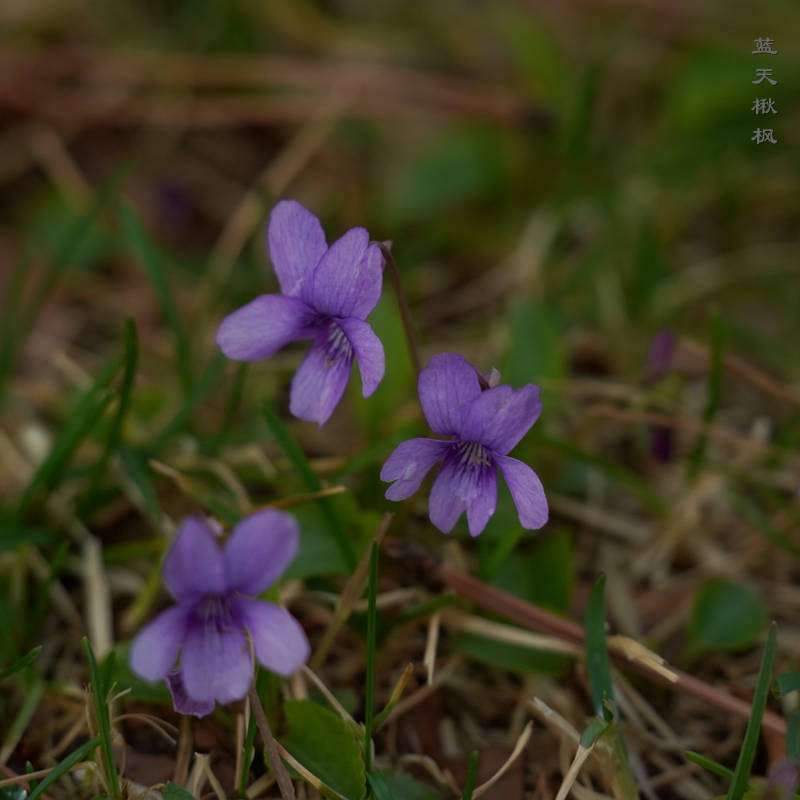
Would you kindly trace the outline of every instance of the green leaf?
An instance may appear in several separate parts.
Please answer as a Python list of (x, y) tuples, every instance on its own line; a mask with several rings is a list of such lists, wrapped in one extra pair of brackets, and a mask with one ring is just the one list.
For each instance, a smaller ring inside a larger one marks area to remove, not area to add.
[(440, 800), (440, 795), (408, 775), (397, 771), (381, 771), (368, 774), (368, 782), (375, 800)]
[(594, 584), (590, 595), (585, 617), (586, 639), (586, 663), (595, 713), (601, 717), (606, 717), (605, 701), (614, 699), (609, 658), (607, 648), (605, 624), (605, 576), (601, 575)]
[(337, 715), (313, 701), (303, 700), (286, 701), (284, 708), (289, 730), (281, 742), (291, 754), (327, 786), (347, 800), (361, 800), (365, 795), (365, 770), (361, 747), (356, 730)]
[(786, 744), (787, 755), (793, 762), (797, 763), (800, 758), (800, 711), (794, 711), (790, 716), (787, 723)]
[(745, 736), (727, 796), (727, 800), (742, 800), (746, 791), (759, 738), (762, 719), (765, 711), (771, 682), (776, 649), (776, 636), (777, 626), (773, 623), (770, 627), (751, 708), (751, 714), (745, 732)]
[(42, 646), (40, 645), (35, 647), (22, 657), (8, 667), (0, 670), (0, 682), (25, 669), (37, 659), (41, 652)]
[(65, 774), (80, 762), (86, 760), (91, 753), (100, 743), (100, 737), (95, 737), (84, 744), (62, 760), (52, 770), (36, 787), (30, 794), (29, 800), (35, 800), (44, 794), (49, 787), (55, 783)]
[(186, 789), (174, 783), (167, 783), (162, 792), (162, 796), (163, 800), (194, 800), (194, 796)]
[(367, 590), (368, 598), (366, 675), (365, 698), (364, 747), (364, 755), (365, 767), (368, 772), (371, 768), (372, 750), (372, 738), (374, 718), (375, 657), (376, 645), (376, 633), (377, 615), (376, 600), (378, 585), (378, 562), (379, 550), (377, 541), (372, 543), (370, 556), (369, 577)]
[(701, 587), (695, 599), (693, 614), (689, 629), (693, 647), (700, 651), (709, 650), (737, 650), (752, 646), (758, 636), (766, 625), (768, 617), (767, 610), (760, 598), (751, 590), (739, 584), (723, 579), (713, 579)]
[(145, 229), (132, 207), (127, 204), (122, 204), (120, 209), (122, 234), (133, 255), (144, 267), (152, 284), (160, 305), (162, 313), (171, 331), (174, 340), (175, 358), (185, 395), (189, 395), (193, 384), (190, 345), (171, 290), (168, 277), (168, 263)]

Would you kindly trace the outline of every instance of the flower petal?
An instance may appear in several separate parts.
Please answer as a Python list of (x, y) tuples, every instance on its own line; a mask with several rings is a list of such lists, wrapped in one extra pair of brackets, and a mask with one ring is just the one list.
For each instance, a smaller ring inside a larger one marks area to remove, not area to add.
[(250, 634), (257, 659), (267, 668), (280, 675), (287, 676), (291, 674), (307, 661), (310, 651), (309, 643), (303, 629), (295, 618), (285, 609), (274, 604), (256, 600), (240, 599), (237, 603), (237, 609), (243, 622)]
[(305, 280), (313, 271), (326, 251), (327, 244), (324, 232), (318, 219), (298, 202), (291, 200), (281, 200), (273, 209), (270, 216), (267, 235), (270, 256), (283, 293), (288, 296), (299, 296)]
[(496, 453), (504, 455), (514, 448), (538, 418), (542, 408), (537, 385), (528, 385), (517, 390), (505, 385), (482, 392), (480, 396), (474, 399), (468, 408), (465, 416), (462, 439), (479, 442)]
[(187, 634), (188, 626), (188, 616), (191, 609), (184, 606), (173, 606), (163, 612), (141, 630), (134, 640), (130, 652), (130, 661), (133, 671), (146, 680), (155, 681), (164, 678), (174, 665)]
[(200, 517), (189, 517), (184, 520), (164, 561), (163, 576), (166, 586), (175, 599), (180, 600), (201, 594), (222, 592), (225, 587), (225, 574), (223, 558), (215, 536), (206, 520)]
[(382, 284), (383, 256), (378, 244), (369, 245), (369, 233), (363, 228), (354, 228), (348, 231), (327, 250), (303, 289), (303, 299), (318, 312), (337, 317), (354, 317), (365, 319), (380, 299)]
[(466, 408), (481, 392), (478, 374), (472, 365), (459, 355), (450, 353), (444, 353), (433, 357), (419, 375), (418, 386), (419, 398), (426, 418), (432, 430), (443, 435), (456, 435), (460, 433)]
[(264, 509), (245, 518), (236, 525), (224, 548), (224, 556), (227, 579), (227, 588), (251, 595), (257, 595), (273, 584), (295, 557), (298, 549), (299, 537), (299, 527), (294, 517), (285, 512), (274, 509)]
[(213, 700), (207, 700), (201, 701), (195, 700), (188, 695), (185, 688), (180, 670), (174, 670), (166, 676), (167, 686), (171, 695), (174, 709), (179, 713), (186, 715), (193, 715), (199, 718), (203, 717), (209, 714), (213, 711), (215, 705)]
[(387, 499), (397, 501), (403, 500), (415, 493), (428, 472), (437, 461), (443, 458), (451, 443), (444, 441), (425, 438), (415, 438), (401, 443), (391, 454), (381, 469), (380, 478), (384, 481), (395, 481), (388, 488), (385, 495)]
[(297, 418), (316, 422), (321, 426), (327, 421), (339, 403), (349, 378), (352, 361), (352, 350), (349, 354), (342, 352), (337, 356), (331, 357), (323, 339), (318, 338), (293, 378), (290, 397), (290, 410)]
[(373, 393), (383, 378), (385, 369), (385, 358), (384, 349), (381, 341), (367, 322), (354, 317), (336, 320), (338, 324), (346, 335), (353, 349), (361, 376), (363, 397), (368, 397)]
[(496, 462), (503, 474), (517, 509), (520, 521), (524, 528), (536, 530), (544, 526), (548, 519), (548, 504), (541, 481), (533, 470), (526, 464), (517, 459), (506, 456), (496, 456)]
[(314, 313), (300, 299), (279, 295), (262, 295), (224, 318), (217, 331), (216, 342), (227, 357), (239, 361), (256, 361), (269, 357), (290, 342), (313, 336), (310, 327)]
[(188, 697), (197, 702), (215, 701), (226, 703), (241, 699), (248, 691), (253, 675), (252, 657), (243, 631), (237, 629), (219, 630), (213, 627), (197, 625), (191, 629), (186, 639), (181, 658), (181, 670), (184, 686)]
[(469, 532), (472, 537), (477, 537), (484, 529), (489, 520), (495, 512), (497, 503), (497, 479), (495, 467), (481, 468), (477, 483), (477, 493), (467, 507), (467, 516)]

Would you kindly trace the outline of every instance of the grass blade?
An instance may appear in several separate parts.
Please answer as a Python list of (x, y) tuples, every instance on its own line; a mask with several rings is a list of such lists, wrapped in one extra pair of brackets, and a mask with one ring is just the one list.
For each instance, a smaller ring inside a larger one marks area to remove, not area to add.
[(697, 765), (719, 777), (730, 781), (734, 775), (733, 771), (728, 768), (709, 758), (693, 751), (686, 751), (685, 756), (688, 761)]
[(53, 769), (38, 785), (31, 793), (28, 800), (36, 800), (44, 794), (46, 790), (79, 763), (85, 760), (90, 753), (100, 744), (100, 737), (95, 737), (81, 746), (60, 762)]
[(122, 381), (119, 392), (119, 401), (116, 413), (106, 435), (106, 441), (103, 453), (96, 463), (90, 485), (81, 508), (84, 512), (90, 506), (105, 475), (110, 458), (118, 448), (125, 418), (129, 409), (138, 360), (138, 337), (135, 323), (132, 319), (128, 319), (125, 324), (124, 333), (124, 348), (123, 359), (124, 369)]
[(761, 724), (767, 702), (771, 681), (776, 649), (776, 626), (773, 622), (770, 628), (753, 699), (750, 718), (748, 722), (742, 747), (727, 796), (727, 800), (742, 800), (746, 791), (759, 738)]
[(152, 284), (160, 305), (162, 313), (172, 333), (178, 370), (184, 394), (188, 396), (191, 391), (193, 382), (189, 340), (184, 329), (170, 286), (167, 274), (168, 268), (163, 256), (143, 226), (138, 216), (130, 205), (122, 204), (120, 209), (122, 234), (135, 258), (144, 267)]
[(588, 603), (585, 622), (586, 632), (586, 662), (594, 709), (598, 717), (606, 717), (606, 700), (612, 701), (614, 697), (606, 638), (605, 621), (605, 576), (601, 575), (593, 586)]
[(38, 657), (43, 647), (40, 645), (35, 647), (7, 668), (0, 670), (0, 683), (13, 675), (25, 669), (33, 663)]
[[(115, 800), (121, 797), (119, 778), (113, 755), (110, 720), (107, 698), (108, 694), (107, 678), (110, 671), (108, 667), (101, 672), (96, 661), (89, 639), (84, 637), (82, 642), (87, 661), (90, 668), (91, 688), (99, 731), (98, 737), (103, 757), (109, 792)], [(113, 652), (108, 658), (113, 658)]]
[(473, 794), (475, 789), (477, 778), (477, 772), (479, 760), (479, 755), (478, 751), (472, 751), (468, 757), (467, 772), (464, 787), (462, 794), (462, 800), (472, 800)]
[(23, 494), (19, 506), (19, 515), (23, 516), (41, 492), (52, 490), (58, 483), (72, 455), (93, 430), (113, 397), (109, 385), (121, 364), (120, 358), (115, 358), (103, 368), (91, 387), (80, 396), (69, 418), (63, 427), (51, 451), (35, 472)]
[(376, 603), (378, 576), (378, 542), (373, 542), (370, 557), (370, 567), (368, 587), (367, 645), (365, 701), (364, 746), (364, 759), (366, 772), (371, 771), (372, 738), (374, 719), (375, 652), (376, 644), (376, 630), (377, 614)]
[[(284, 424), (269, 404), (263, 404), (263, 414), (271, 433), (306, 485), (309, 491), (316, 492), (322, 488), (321, 482), (311, 468), (305, 455)], [(347, 538), (344, 530), (328, 499), (323, 497), (317, 500), (324, 517), (348, 568), (353, 571), (357, 563), (357, 558), (351, 543)]]

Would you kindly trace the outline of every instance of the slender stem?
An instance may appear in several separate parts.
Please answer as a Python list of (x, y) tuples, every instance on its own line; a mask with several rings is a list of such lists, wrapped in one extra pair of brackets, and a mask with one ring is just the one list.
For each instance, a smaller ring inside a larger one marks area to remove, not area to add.
[(295, 791), (287, 770), (281, 759), (277, 744), (271, 732), (267, 718), (256, 689), (255, 682), (250, 688), (249, 695), (252, 712), (268, 755), (270, 765), (274, 773), (283, 800), (296, 800)]
[(400, 278), (399, 272), (391, 250), (391, 242), (384, 242), (379, 245), (386, 262), (398, 303), (405, 335), (412, 364), (417, 375), (421, 372), (421, 365), (417, 343), (410, 312)]
[(374, 694), (375, 674), (374, 661), (376, 641), (376, 605), (378, 562), (378, 544), (373, 542), (370, 559), (370, 570), (368, 590), (367, 645), (366, 684), (365, 691), (365, 721), (364, 756), (367, 773), (371, 770), (372, 736), (374, 721)]

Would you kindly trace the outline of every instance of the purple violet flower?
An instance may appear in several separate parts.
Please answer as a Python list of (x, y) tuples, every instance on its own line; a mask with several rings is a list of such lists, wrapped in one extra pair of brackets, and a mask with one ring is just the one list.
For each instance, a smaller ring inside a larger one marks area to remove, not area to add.
[(374, 392), (384, 375), (385, 359), (382, 343), (365, 320), (379, 300), (382, 286), (383, 256), (379, 245), (370, 241), (368, 232), (360, 227), (351, 229), (329, 247), (319, 220), (296, 201), (282, 200), (273, 208), (268, 225), (268, 248), (283, 293), (260, 296), (223, 319), (217, 334), (217, 344), (228, 358), (240, 361), (258, 361), (271, 356), (290, 342), (311, 339), (313, 346), (292, 380), (290, 410), (297, 417), (324, 425), (343, 396), (354, 357), (361, 373), (363, 395), (367, 397)]
[(386, 491), (386, 498), (396, 501), (405, 499), (417, 491), (426, 474), (439, 461), (443, 466), (433, 485), (429, 500), (429, 515), (432, 523), (444, 533), (451, 531), (462, 513), (466, 511), (470, 534), (474, 537), (481, 533), (496, 509), (498, 470), (503, 474), (517, 509), (521, 524), (528, 529), (539, 529), (548, 521), (548, 507), (541, 481), (529, 466), (507, 455), (518, 443), (538, 418), (541, 410), (538, 387), (530, 384), (517, 390), (505, 385), (493, 385), (499, 378), (499, 374), (486, 381), (461, 355), (442, 354), (433, 357), (419, 375), (418, 392), (424, 415), (433, 431), (450, 439), (415, 438), (401, 443), (388, 458), (381, 471), (380, 479), (392, 483)]
[(302, 627), (286, 609), (254, 598), (272, 585), (296, 555), (300, 531), (294, 518), (287, 513), (269, 508), (255, 513), (239, 522), (221, 549), (207, 520), (195, 516), (184, 520), (163, 565), (163, 578), (176, 604), (159, 615), (138, 634), (129, 653), (133, 670), (150, 682), (166, 678), (176, 711), (201, 717), (213, 711), (215, 701), (226, 704), (245, 697), (254, 676), (253, 654), (263, 666), (280, 675), (290, 675), (308, 659), (309, 645)]

